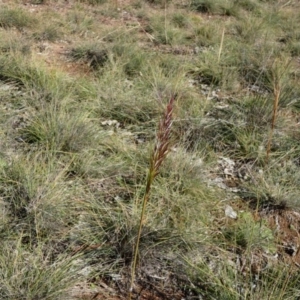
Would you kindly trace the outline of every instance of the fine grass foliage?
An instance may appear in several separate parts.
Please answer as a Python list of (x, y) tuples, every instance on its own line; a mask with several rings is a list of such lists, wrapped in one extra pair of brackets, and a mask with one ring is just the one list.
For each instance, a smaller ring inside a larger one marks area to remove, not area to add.
[(94, 44), (90, 45), (86, 45), (78, 46), (75, 48), (71, 49), (69, 55), (72, 60), (85, 63), (93, 70), (97, 70), (104, 66), (105, 64), (108, 60), (108, 53), (106, 49), (100, 44)]
[(0, 16), (0, 27), (5, 28), (5, 29), (14, 27), (20, 30), (24, 28), (31, 27), (35, 24), (36, 24), (37, 20), (32, 16), (24, 10), (20, 8), (12, 8), (5, 6), (1, 9)]
[(242, 212), (239, 219), (231, 228), (226, 228), (223, 233), (225, 240), (225, 247), (231, 244), (237, 247), (238, 251), (244, 251), (250, 253), (254, 250), (261, 249), (269, 253), (276, 253), (276, 249), (274, 233), (271, 229), (267, 227), (267, 223), (262, 220), (254, 221), (252, 213), (248, 212)]
[[(297, 299), (300, 259), (296, 250), (299, 201), (299, 109), (300, 105), (299, 72), (299, 5), (297, 1), (220, 0), (164, 1), (81, 1), (68, 5), (62, 1), (34, 1), (37, 5), (24, 5), (20, 1), (3, 5), (0, 12), (0, 169), (0, 299), (75, 299), (105, 298), (109, 292), (124, 298), (131, 287), (132, 298), (145, 297), (223, 299)], [(283, 220), (290, 224), (287, 235), (283, 237)], [(158, 121), (165, 110), (165, 116), (158, 127)], [(140, 215), (144, 196), (144, 212)], [(228, 207), (234, 212), (228, 215)]]
[(55, 262), (51, 260), (51, 250), (49, 250), (45, 253), (39, 248), (34, 249), (34, 251), (31, 251), (22, 246), (19, 242), (6, 244), (1, 247), (0, 258), (1, 273), (0, 286), (1, 288), (0, 295), (2, 299), (60, 299), (67, 296), (67, 290), (73, 283), (78, 282), (79, 276), (76, 272), (76, 267), (72, 264), (72, 260), (62, 253)]
[[(215, 261), (214, 255), (210, 255), (201, 261), (196, 265), (193, 263), (194, 259), (187, 258), (190, 265), (195, 270), (192, 276), (196, 276), (199, 281), (199, 287), (195, 288), (200, 295), (209, 299), (221, 298), (226, 299), (272, 299), (277, 300), (285, 298), (287, 299), (299, 294), (299, 290), (296, 288), (299, 277), (299, 273), (298, 271), (284, 265), (267, 268), (259, 273), (259, 278), (255, 278), (255, 273), (243, 274), (242, 270), (237, 270), (232, 266), (230, 262), (226, 263), (222, 262), (222, 253), (218, 253), (217, 263), (213, 266), (209, 265), (206, 260), (212, 259)], [(251, 267), (251, 257), (249, 257), (249, 261), (242, 267), (246, 269)]]
[(38, 40), (39, 41), (45, 41), (54, 42), (62, 37), (62, 33), (60, 29), (57, 25), (55, 25), (51, 24), (53, 25), (48, 25), (43, 28), (39, 29), (39, 31), (35, 32), (33, 35), (34, 39)]
[(192, 9), (198, 12), (207, 13), (215, 15), (217, 15), (236, 16), (238, 13), (236, 6), (237, 5), (234, 5), (233, 1), (227, 1), (229, 0), (224, 1), (216, 0), (218, 1), (204, 0), (193, 0), (190, 5)]
[(24, 87), (27, 91), (33, 95), (33, 104), (37, 105), (37, 98), (41, 100), (42, 99), (51, 102), (51, 99), (62, 99), (70, 95), (70, 91), (74, 85), (70, 82), (69, 78), (58, 71), (50, 72), (47, 71), (44, 64), (38, 60), (29, 57), (28, 59), (22, 59), (17, 55), (11, 55), (9, 56), (0, 56), (0, 67), (1, 65), (0, 77), (7, 81), (16, 83), (20, 86)]
[[(179, 17), (177, 15), (177, 22), (176, 19), (176, 15), (172, 17), (173, 16), (165, 15), (160, 15), (151, 17), (149, 23), (146, 28), (146, 31), (152, 35), (154, 39), (154, 42), (158, 44), (169, 45), (173, 46), (180, 45), (187, 42), (187, 38), (189, 34), (189, 27), (187, 21), (185, 26), (180, 25)], [(181, 17), (181, 24), (184, 20), (185, 16), (183, 14)]]
[(77, 33), (82, 34), (92, 29), (93, 27), (94, 22), (92, 17), (84, 13), (81, 7), (80, 6), (76, 6), (74, 10), (71, 11), (66, 14), (66, 23), (67, 23), (69, 28), (70, 28), (71, 33), (75, 34)]
[(75, 116), (67, 112), (61, 111), (58, 112), (49, 108), (49, 111), (42, 111), (39, 115), (30, 117), (27, 125), (20, 132), (22, 137), (26, 143), (33, 144), (35, 143), (53, 151), (62, 152), (78, 152), (93, 142), (95, 137), (92, 126), (88, 125), (87, 116), (83, 115), (79, 115)]
[(31, 41), (27, 39), (25, 39), (18, 33), (12, 30), (6, 29), (4, 30), (0, 30), (0, 40), (1, 44), (0, 51), (3, 55), (7, 55), (10, 53), (19, 53), (22, 55), (26, 56), (31, 53), (30, 52), (31, 45)]
[[(266, 207), (274, 205), (284, 204), (288, 207), (298, 207), (299, 205), (297, 198), (298, 188), (297, 181), (299, 177), (299, 172), (297, 171), (297, 167), (293, 161), (294, 160), (289, 160), (285, 163), (283, 167), (279, 169), (274, 163), (273, 159), (273, 164), (266, 168), (263, 173), (261, 170), (261, 175), (253, 175), (252, 180), (243, 184), (245, 188), (245, 192), (244, 197), (249, 200), (253, 199), (253, 203), (256, 203), (257, 207)], [(294, 174), (292, 180), (289, 180), (290, 174)], [(281, 161), (283, 158), (278, 158), (277, 160)], [(256, 181), (257, 185), (251, 185)]]
[[(28, 157), (23, 157), (10, 163), (3, 167), (1, 171), (1, 191), (7, 214), (7, 222), (6, 227), (13, 231), (17, 230), (21, 230), (24, 243), (34, 244), (40, 241), (51, 239), (63, 233), (64, 227), (68, 222), (72, 222), (73, 217), (71, 212), (70, 191), (63, 184), (62, 180), (66, 170), (63, 168), (58, 168), (55, 164), (55, 157), (43, 157), (40, 153), (32, 156), (31, 164)], [(1, 235), (5, 234), (5, 230)]]

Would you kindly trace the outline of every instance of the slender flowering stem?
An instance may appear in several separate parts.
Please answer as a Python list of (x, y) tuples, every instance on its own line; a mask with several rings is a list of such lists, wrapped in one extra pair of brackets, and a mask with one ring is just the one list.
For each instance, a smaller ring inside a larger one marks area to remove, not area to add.
[(271, 146), (274, 130), (277, 117), (278, 107), (279, 100), (280, 94), (280, 88), (275, 88), (274, 91), (274, 101), (272, 119), (271, 126), (271, 130), (269, 135), (267, 147), (267, 152), (266, 161), (268, 164), (270, 152), (271, 148)]
[(170, 149), (171, 128), (173, 121), (173, 113), (175, 98), (173, 95), (170, 99), (163, 116), (159, 123), (158, 131), (157, 132), (156, 141), (153, 152), (151, 154), (149, 167), (146, 184), (146, 188), (143, 199), (138, 231), (136, 241), (132, 265), (131, 273), (131, 277), (130, 288), (128, 298), (130, 300), (132, 297), (133, 288), (135, 277), (139, 247), (140, 239), (143, 226), (147, 203), (149, 199), (152, 184), (155, 178), (159, 173), (160, 166), (166, 157)]
[(280, 58), (276, 58), (274, 62), (274, 68), (271, 80), (272, 80), (273, 86), (273, 93), (274, 97), (273, 104), (273, 109), (271, 125), (270, 131), (268, 139), (266, 155), (266, 163), (268, 163), (271, 150), (271, 146), (276, 123), (277, 119), (279, 103), (283, 89), (287, 79), (286, 74), (289, 74), (288, 70), (289, 66), (290, 66), (291, 60), (282, 61)]

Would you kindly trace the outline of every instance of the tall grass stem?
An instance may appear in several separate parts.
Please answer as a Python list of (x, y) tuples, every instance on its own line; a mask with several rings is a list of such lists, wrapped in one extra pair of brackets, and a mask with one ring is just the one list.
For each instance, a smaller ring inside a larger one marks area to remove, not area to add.
[(267, 164), (269, 160), (270, 151), (271, 149), (271, 145), (273, 137), (274, 130), (276, 122), (278, 109), (278, 105), (281, 91), (279, 83), (277, 79), (274, 85), (274, 96), (273, 109), (271, 125), (271, 129), (269, 134), (267, 148), (266, 159)]
[(147, 178), (146, 183), (146, 187), (142, 203), (142, 208), (140, 216), (138, 233), (137, 234), (132, 264), (131, 273), (131, 278), (128, 299), (131, 300), (135, 278), (138, 257), (139, 247), (146, 211), (146, 207), (150, 196), (151, 187), (153, 182), (155, 178), (158, 174), (161, 165), (169, 151), (170, 147), (171, 129), (173, 121), (173, 113), (175, 98), (173, 95), (170, 99), (163, 116), (160, 120), (156, 137), (156, 142), (153, 150), (151, 154)]
[(218, 64), (219, 64), (221, 56), (223, 45), (224, 42), (225, 28), (223, 28), (221, 39), (219, 50), (218, 55)]

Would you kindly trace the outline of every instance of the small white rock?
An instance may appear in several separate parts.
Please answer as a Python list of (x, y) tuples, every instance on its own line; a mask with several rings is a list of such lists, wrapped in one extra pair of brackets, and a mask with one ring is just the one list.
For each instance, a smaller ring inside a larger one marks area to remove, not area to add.
[(225, 215), (230, 218), (235, 219), (237, 219), (237, 214), (233, 209), (231, 206), (227, 205), (226, 204), (225, 211)]

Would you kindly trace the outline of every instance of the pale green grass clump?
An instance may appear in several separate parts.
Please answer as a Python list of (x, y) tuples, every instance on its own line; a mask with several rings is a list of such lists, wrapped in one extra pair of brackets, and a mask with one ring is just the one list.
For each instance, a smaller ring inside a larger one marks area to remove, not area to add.
[(7, 28), (11, 28), (13, 27), (18, 29), (21, 30), (21, 29), (33, 26), (36, 21), (37, 23), (37, 20), (24, 10), (20, 8), (16, 8), (4, 7), (1, 9), (0, 16), (0, 27)]
[(34, 250), (28, 249), (17, 242), (6, 243), (1, 247), (0, 260), (1, 273), (0, 286), (0, 295), (2, 299), (62, 299), (67, 296), (66, 288), (72, 283), (78, 282), (79, 275), (77, 275), (71, 259), (65, 255), (59, 255), (53, 262), (51, 250), (43, 250), (38, 248)]

